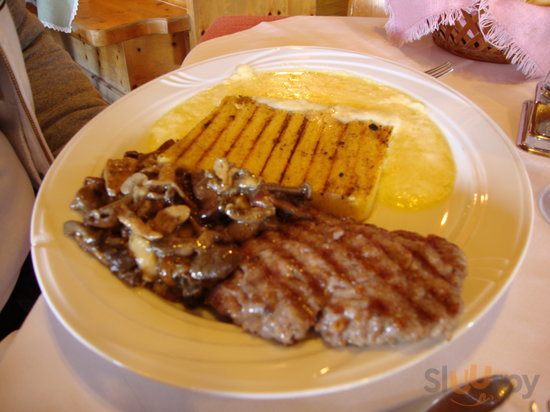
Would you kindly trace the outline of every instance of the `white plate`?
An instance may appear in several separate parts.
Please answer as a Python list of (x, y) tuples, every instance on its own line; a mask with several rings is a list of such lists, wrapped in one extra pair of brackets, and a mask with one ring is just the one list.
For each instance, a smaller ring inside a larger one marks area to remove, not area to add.
[(97, 262), (81, 251), (72, 240), (63, 236), (62, 228), (64, 221), (76, 218), (68, 206), (85, 176), (100, 174), (106, 159), (120, 155), (127, 150), (139, 150), (149, 127), (169, 109), (190, 96), (230, 76), (238, 64), (247, 63), (255, 70), (270, 71), (286, 69), (343, 70), (394, 86), (426, 103), (430, 114), (447, 136), (457, 165), (457, 179), (454, 194), (448, 202), (432, 209), (414, 214), (376, 208), (370, 220), (388, 228), (402, 228), (444, 236), (462, 247), (469, 259), (469, 272), (464, 289), (465, 310), (455, 337), (463, 333), (480, 318), (506, 289), (523, 257), (532, 226), (533, 210), (529, 180), (514, 147), (495, 123), (470, 101), (440, 82), (412, 69), (378, 58), (334, 49), (295, 47), (257, 50), (220, 57), (179, 70), (147, 84), (119, 100), (82, 129), (61, 153), (45, 178), (38, 196), (32, 223), (32, 251), (41, 288), (49, 305), (63, 324), (83, 343), (106, 358), (133, 371), (162, 382), (190, 389), (252, 397), (278, 397), (311, 394), (347, 388), (398, 372), (446, 345), (446, 341), (431, 341), (374, 349), (329, 349), (317, 338), (292, 347), (282, 347), (244, 333), (238, 327), (186, 313), (145, 291), (128, 288)]

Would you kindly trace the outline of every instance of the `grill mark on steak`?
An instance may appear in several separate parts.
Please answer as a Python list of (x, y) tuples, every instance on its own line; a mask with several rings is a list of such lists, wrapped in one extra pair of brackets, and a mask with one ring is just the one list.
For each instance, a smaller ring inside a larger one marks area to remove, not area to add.
[[(346, 248), (354, 251), (357, 257), (357, 247), (368, 245), (371, 241), (380, 255), (377, 259), (360, 259), (367, 271), (374, 266), (374, 273), (377, 277), (374, 287), (382, 287), (381, 299), (376, 299), (371, 306), (375, 314), (383, 309), (387, 312), (392, 312), (389, 308), (404, 308), (408, 306), (408, 310), (393, 311), (392, 317), (400, 330), (413, 330), (426, 323), (436, 324), (438, 319), (452, 317), (458, 314), (461, 308), (460, 290), (455, 287), (460, 283), (465, 272), (465, 262), (459, 262), (461, 274), (458, 278), (452, 270), (453, 266), (442, 262), (441, 258), (451, 254), (457, 262), (462, 260), (462, 255), (455, 253), (458, 249), (446, 241), (435, 236), (424, 238), (419, 235), (404, 231), (388, 232), (373, 226), (364, 226), (353, 223), (345, 226), (348, 235), (341, 238)], [(373, 235), (366, 243), (356, 236)], [(408, 277), (403, 277), (400, 273), (406, 272)], [(438, 252), (433, 244), (441, 248)], [(406, 314), (400, 317), (399, 313)]]
[[(337, 265), (333, 265), (333, 275), (330, 281), (329, 294), (338, 299), (330, 299), (327, 304), (330, 310), (343, 316), (346, 308), (345, 299), (351, 299), (368, 300), (368, 304), (363, 308), (372, 316), (386, 316), (391, 310), (392, 305), (387, 302), (400, 301), (400, 307), (405, 307), (406, 310), (400, 312), (419, 314), (419, 308), (412, 305), (405, 295), (386, 280), (384, 275), (384, 267), (380, 268), (373, 262), (372, 255), (377, 255), (379, 260), (387, 264), (394, 264), (385, 254), (376, 239), (370, 239), (371, 253), (371, 260), (358, 257), (363, 254), (357, 247), (358, 240), (357, 233), (351, 232), (335, 241), (327, 242), (326, 237), (319, 233), (313, 233), (313, 224), (309, 223), (306, 228), (294, 226), (289, 228), (290, 236), (293, 231), (298, 235), (302, 232), (308, 236), (301, 240), (310, 244), (328, 243), (324, 256), (325, 258), (329, 257), (331, 262), (341, 262)], [(414, 319), (394, 310), (392, 318), (400, 329), (408, 327)], [(338, 324), (339, 330), (343, 330), (353, 320), (343, 317)], [(337, 232), (341, 229), (330, 227), (329, 234), (333, 230)], [(398, 265), (394, 270), (401, 270)], [(364, 246), (367, 242), (361, 242)]]
[[(439, 271), (441, 267), (434, 268), (425, 264), (425, 254), (432, 257), (438, 254), (429, 243), (431, 237), (424, 241), (425, 253), (420, 253), (408, 242), (401, 243), (405, 232), (391, 233), (379, 229), (371, 239), (384, 255), (374, 261), (376, 281), (369, 286), (364, 298), (373, 299), (373, 304), (364, 306), (362, 302), (356, 301), (360, 311), (345, 318), (351, 321), (345, 325), (350, 327), (350, 331), (340, 330), (334, 334), (329, 315), (329, 322), (322, 318), (317, 325), (325, 325), (317, 330), (326, 331), (328, 326), (330, 336), (322, 336), (336, 346), (350, 343), (361, 345), (380, 343), (396, 340), (402, 334), (409, 340), (416, 340), (421, 337), (436, 334), (445, 334), (454, 328), (456, 317), (461, 308), (460, 291), (455, 288), (453, 283), (441, 277)], [(390, 278), (405, 272), (404, 283), (396, 284), (380, 275), (386, 270), (390, 270), (393, 262), (399, 262), (397, 258), (407, 257), (406, 261), (400, 260), (401, 266), (397, 266), (399, 272), (395, 272)], [(369, 311), (379, 324), (372, 335), (364, 334), (360, 326), (367, 321)], [(325, 312), (330, 313), (330, 302)], [(348, 242), (348, 247), (353, 248), (352, 242)], [(341, 301), (340, 297), (336, 296), (334, 300)], [(362, 227), (357, 227), (359, 231), (363, 231)], [(347, 308), (354, 307), (350, 303)], [(363, 263), (369, 261), (362, 259)]]
[[(274, 290), (279, 292), (275, 297), (277, 301), (271, 302), (271, 307), (277, 306), (277, 303), (283, 301), (291, 301), (295, 307), (297, 311), (302, 312), (304, 318), (312, 318), (311, 304), (308, 300), (309, 285), (300, 278), (300, 271), (289, 257), (284, 255), (281, 250), (273, 249), (269, 246), (270, 240), (266, 239), (264, 250), (260, 250), (256, 247), (249, 251), (250, 253), (260, 257), (256, 261), (257, 269), (266, 273), (269, 278), (270, 285)], [(253, 246), (260, 246), (259, 242)]]
[[(462, 281), (466, 273), (465, 257), (458, 247), (444, 239), (431, 235), (426, 237), (406, 231), (391, 231), (336, 217), (311, 209), (311, 220), (284, 223), (274, 231), (269, 231), (245, 243), (242, 252), (250, 257), (236, 274), (216, 287), (209, 296), (206, 302), (249, 331), (284, 344), (291, 344), (306, 337), (308, 329), (313, 329), (331, 346), (353, 345), (364, 346), (389, 343), (401, 340), (414, 341), (428, 337), (448, 337), (456, 325), (462, 306), (460, 294)], [(252, 316), (246, 306), (251, 304), (260, 309)], [(227, 299), (242, 299), (237, 303), (226, 303)]]
[[(355, 252), (357, 257), (364, 254), (360, 247), (373, 247), (367, 242), (371, 241), (374, 245), (378, 259), (370, 254), (369, 259), (362, 259), (358, 258), (364, 267), (377, 278), (373, 279), (378, 287), (385, 288), (384, 295), (395, 297), (394, 294), (397, 294), (397, 299), (403, 299), (402, 305), (406, 304), (410, 306), (410, 313), (414, 313), (427, 321), (432, 321), (436, 318), (432, 313), (417, 302), (408, 293), (408, 285), (405, 278), (399, 275), (400, 272), (409, 269), (415, 258), (411, 251), (399, 243), (399, 238), (392, 239), (397, 241), (390, 241), (386, 237), (375, 234), (370, 239), (366, 239), (363, 234), (356, 230), (355, 237), (355, 242), (349, 242), (350, 236), (345, 239), (346, 247)], [(399, 327), (406, 327), (411, 320), (404, 317), (396, 317), (396, 322)], [(359, 244), (358, 240), (366, 240)], [(437, 302), (431, 304), (438, 304)]]
[[(319, 278), (306, 269), (304, 263), (295, 252), (301, 250), (302, 244), (296, 244), (281, 233), (272, 231), (245, 245), (241, 252), (252, 257), (243, 266), (243, 270), (234, 275), (246, 300), (244, 306), (230, 304), (222, 313), (247, 330), (269, 339), (274, 339), (286, 344), (290, 344), (305, 338), (315, 322), (317, 314), (327, 301), (322, 286), (319, 282)], [(220, 303), (210, 299), (210, 304), (217, 308)], [(297, 246), (293, 251), (293, 246)]]
[(271, 242), (270, 246), (275, 250), (275, 253), (270, 253), (273, 251), (267, 249), (265, 259), (268, 264), (280, 266), (278, 273), (282, 276), (287, 268), (291, 269), (290, 273), (287, 272), (287, 276), (291, 274), (293, 279), (300, 283), (305, 292), (311, 292), (315, 294), (323, 293), (323, 289), (320, 283), (320, 277), (317, 277), (308, 269), (306, 264), (300, 258), (300, 253), (304, 253), (303, 244), (296, 242), (292, 239), (285, 239), (281, 233), (273, 232), (268, 232), (265, 236), (266, 240)]

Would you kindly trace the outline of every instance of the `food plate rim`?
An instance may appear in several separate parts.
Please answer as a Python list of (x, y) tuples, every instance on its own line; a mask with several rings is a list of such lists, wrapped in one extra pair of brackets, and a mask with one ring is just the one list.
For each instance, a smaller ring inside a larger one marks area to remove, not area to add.
[[(260, 398), (273, 398), (295, 396), (305, 396), (350, 388), (380, 379), (396, 373), (415, 364), (447, 344), (442, 342), (432, 345), (430, 349), (423, 352), (421, 357), (411, 359), (400, 366), (365, 378), (328, 386), (314, 386), (308, 389), (275, 391), (263, 390), (233, 390), (195, 386), (187, 382), (183, 383), (157, 376), (155, 372), (138, 367), (127, 361), (114, 358), (105, 347), (100, 347), (86, 339), (80, 330), (83, 325), (76, 325), (69, 320), (62, 305), (56, 299), (52, 289), (58, 286), (51, 284), (48, 271), (52, 271), (44, 257), (45, 250), (42, 246), (44, 239), (42, 216), (38, 207), (33, 211), (32, 226), (32, 252), (38, 279), (48, 305), (53, 311), (58, 320), (82, 343), (91, 350), (120, 366), (155, 380), (193, 390), (239, 397)], [(336, 54), (343, 56), (354, 56), (360, 60), (365, 59), (370, 62), (382, 61), (413, 76), (429, 76), (420, 71), (390, 60), (366, 54), (346, 50), (322, 47), (292, 46), (288, 47), (266, 48), (237, 52), (212, 58), (175, 70), (152, 81), (123, 97), (113, 104), (122, 105), (127, 101), (145, 90), (182, 73), (184, 74), (197, 68), (240, 57), (249, 57), (253, 60), (263, 56), (272, 56), (275, 60), (289, 54), (296, 59), (290, 62), (302, 61), (302, 65), (307, 66), (310, 55), (318, 54), (323, 58)], [(483, 306), (476, 316), (476, 322), (488, 312), (505, 292), (515, 276), (519, 267), (525, 256), (533, 225), (533, 203), (530, 184), (526, 171), (513, 145), (506, 137), (498, 125), (482, 110), (468, 98), (439, 80), (430, 78), (430, 80), (456, 97), (461, 99), (481, 116), (494, 130), (508, 150), (519, 172), (524, 194), (528, 194), (524, 201), (525, 210), (523, 220), (529, 226), (523, 230), (522, 249), (506, 280), (489, 303)], [(59, 155), (59, 159), (63, 160), (67, 151), (78, 143), (79, 136), (86, 136), (88, 129), (93, 128), (95, 123), (93, 119), (75, 137)], [(473, 326), (475, 322), (471, 322), (459, 330), (455, 336), (455, 340)], [(41, 189), (37, 197), (37, 205), (41, 205), (41, 199), (48, 195)], [(45, 176), (45, 182), (50, 182), (53, 171)], [(56, 161), (50, 170), (56, 170), (61, 161)], [(209, 85), (223, 79), (210, 80)], [(298, 56), (300, 52), (311, 54)]]

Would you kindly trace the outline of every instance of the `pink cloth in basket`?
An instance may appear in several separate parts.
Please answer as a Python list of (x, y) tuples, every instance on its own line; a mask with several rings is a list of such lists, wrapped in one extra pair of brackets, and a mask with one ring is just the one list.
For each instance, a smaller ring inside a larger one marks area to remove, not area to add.
[(521, 0), (386, 0), (389, 14), (389, 19), (386, 25), (386, 30), (391, 41), (398, 45), (415, 40), (436, 30), (440, 23), (453, 24), (456, 20), (461, 18), (461, 8), (471, 12), (485, 12), (480, 15), (480, 27), (485, 28), (490, 28), (486, 33), (486, 40), (498, 48), (502, 49), (507, 57), (529, 78), (539, 78), (545, 76), (550, 70), (550, 8), (526, 3)]

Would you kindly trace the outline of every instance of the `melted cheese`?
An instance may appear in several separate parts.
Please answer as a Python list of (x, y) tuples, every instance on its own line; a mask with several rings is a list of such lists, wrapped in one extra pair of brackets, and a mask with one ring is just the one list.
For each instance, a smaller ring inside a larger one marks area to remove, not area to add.
[(300, 101), (306, 101), (310, 104), (341, 105), (341, 111), (335, 114), (340, 120), (348, 121), (363, 115), (382, 124), (392, 125), (394, 130), (379, 186), (378, 201), (387, 206), (408, 210), (425, 209), (446, 199), (453, 190), (455, 175), (455, 166), (451, 150), (442, 132), (428, 115), (425, 105), (399, 90), (374, 81), (345, 73), (327, 72), (272, 72), (256, 73), (244, 65), (228, 80), (190, 98), (169, 112), (155, 123), (148, 136), (152, 148), (169, 139), (180, 139), (199, 121), (221, 102), (224, 96), (237, 94), (274, 99), (295, 99), (294, 105), (301, 105)]

